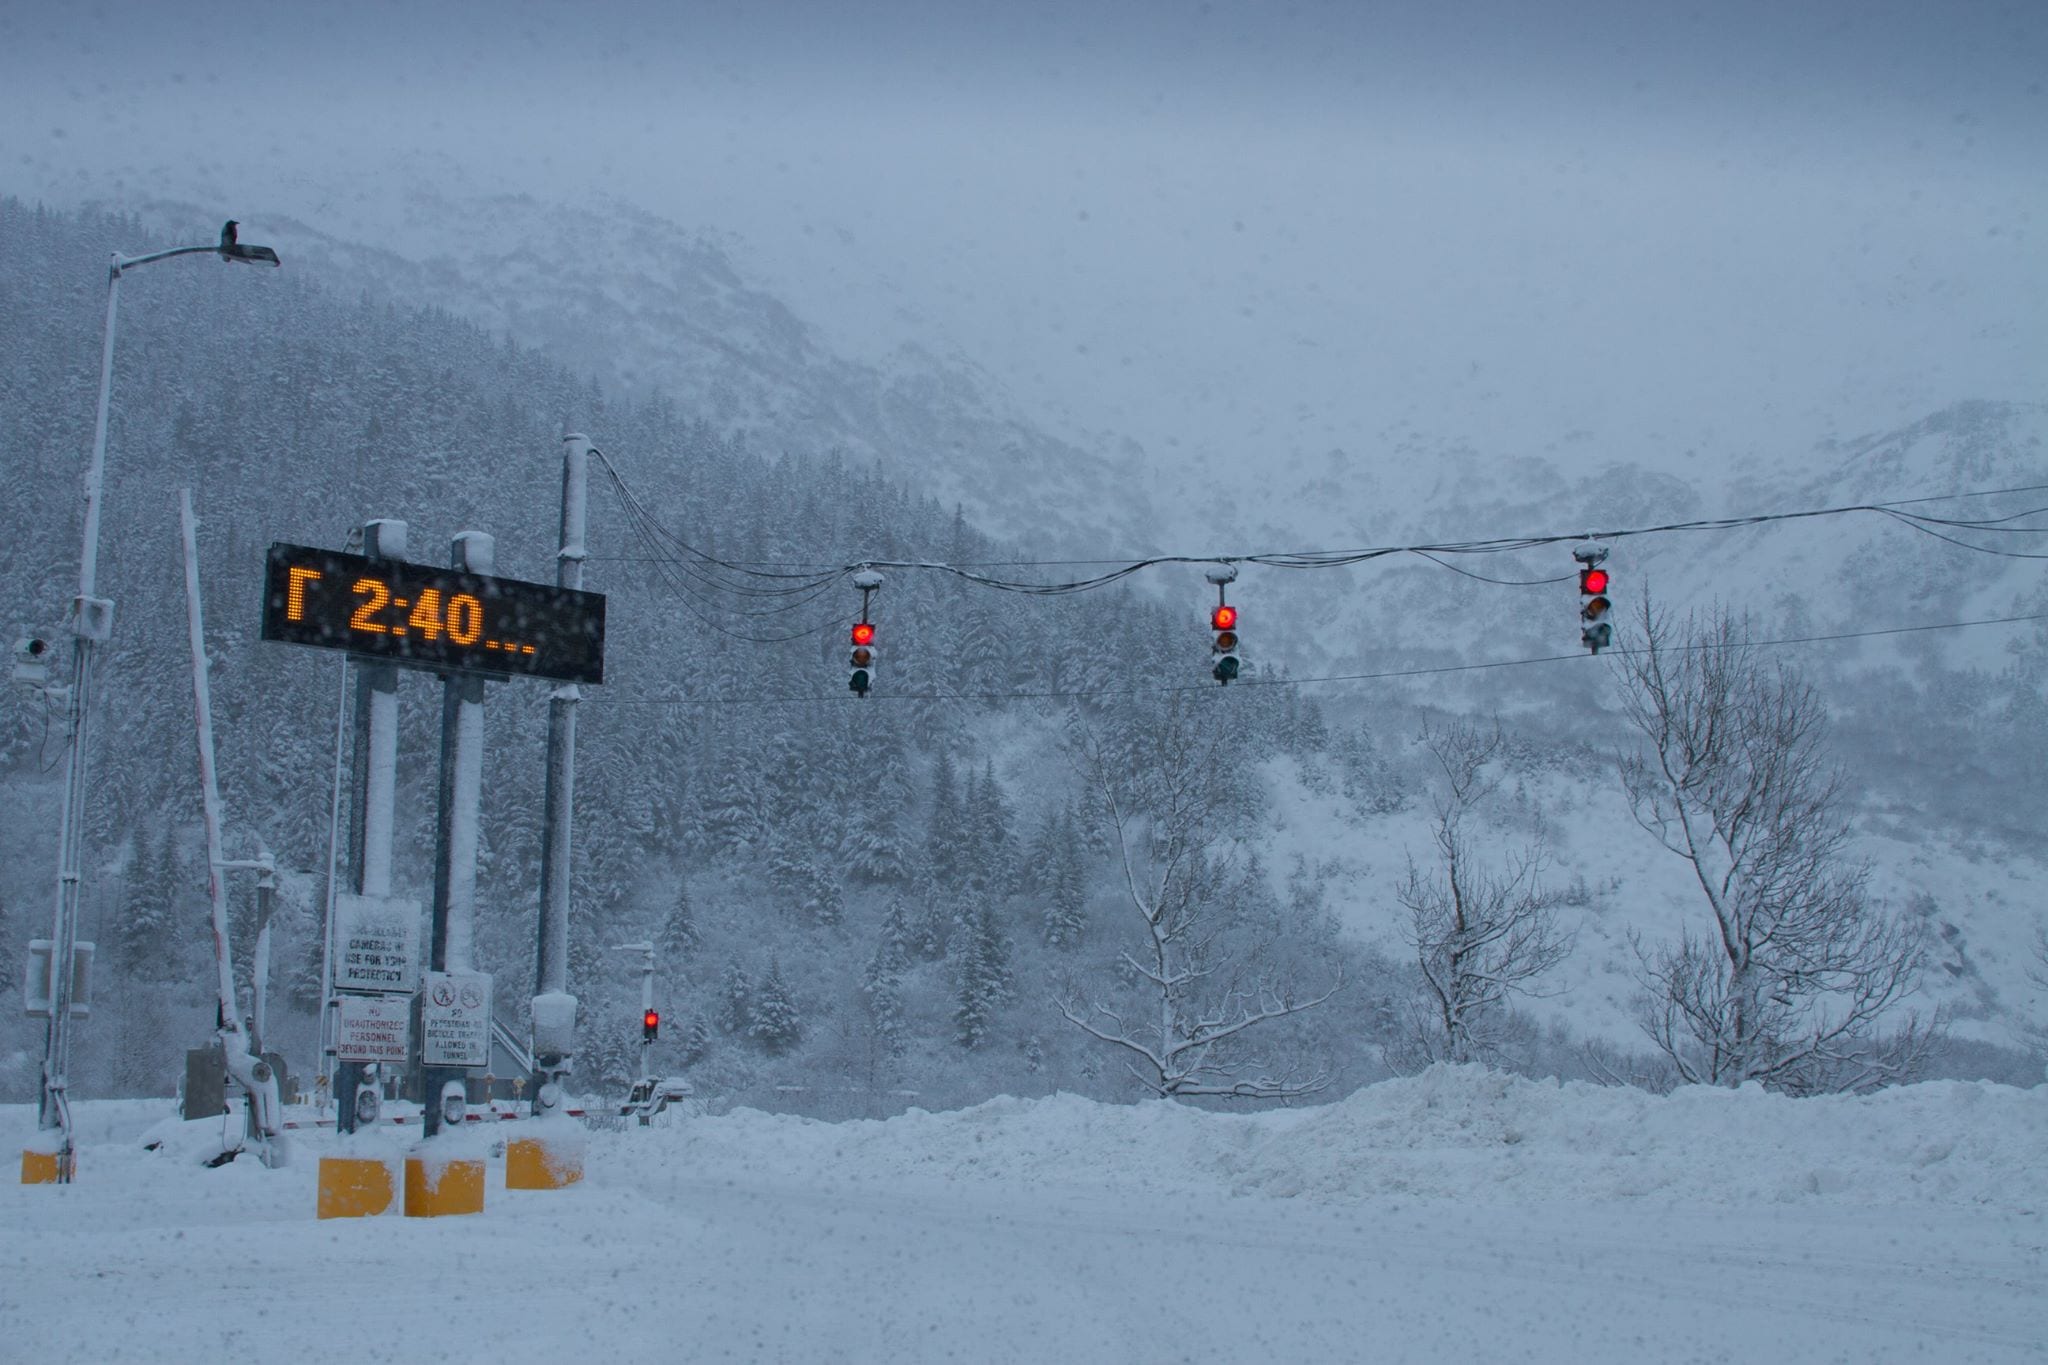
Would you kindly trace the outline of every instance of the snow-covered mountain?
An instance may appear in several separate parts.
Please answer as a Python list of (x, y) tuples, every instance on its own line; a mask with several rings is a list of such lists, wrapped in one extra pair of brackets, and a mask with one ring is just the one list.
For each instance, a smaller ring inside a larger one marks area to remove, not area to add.
[[(744, 433), (763, 452), (843, 453), (856, 461), (873, 460), (919, 493), (959, 507), (978, 524), (1026, 528), (1034, 543), (1067, 553), (1111, 541), (1144, 549), (1155, 531), (1142, 493), (1116, 460), (1054, 435), (1015, 409), (1000, 380), (957, 354), (905, 343), (880, 362), (854, 359), (834, 348), (797, 308), (743, 275), (721, 243), (619, 201), (567, 206), (520, 195), (459, 195), (419, 186), (385, 200), (367, 236), (341, 236), (280, 212), (263, 215), (263, 232), (293, 266), (336, 292), (440, 309), (504, 334), (596, 379), (608, 393), (638, 399), (662, 394), (719, 431)], [(135, 207), (147, 224), (187, 231), (206, 214), (194, 205), (154, 199)]]
[[(972, 520), (1024, 546), (1108, 557), (1153, 548), (1216, 554), (1467, 542), (1491, 537), (1621, 531), (1678, 522), (1925, 497), (1910, 510), (1959, 518), (2006, 516), (2034, 505), (2028, 493), (1985, 494), (2048, 484), (2048, 405), (1963, 401), (1897, 430), (1822, 439), (1788, 432), (1780, 452), (1688, 449), (1637, 460), (1587, 434), (1510, 450), (1484, 448), (1404, 422), (1311, 461), (1257, 464), (1160, 514), (1147, 502), (1144, 452), (1108, 439), (1115, 461), (1044, 431), (1004, 397), (999, 378), (930, 352), (903, 351), (887, 366), (839, 355), (802, 311), (747, 276), (722, 245), (639, 211), (412, 191), (354, 239), (267, 214), (264, 234), (295, 267), (329, 287), (405, 305), (427, 304), (508, 333), (625, 395), (660, 395), (717, 428), (749, 432), (757, 445), (868, 456), (916, 490), (959, 502)], [(2048, 735), (2048, 634), (2036, 622), (1786, 646), (1785, 656), (1819, 681), (1836, 715), (1838, 748), (1854, 779), (1874, 888), (1892, 905), (1928, 915), (1939, 947), (1929, 996), (1955, 1010), (1972, 1036), (2008, 1043), (2041, 1009), (2027, 974), (2042, 869), (2025, 842), (2048, 816), (2048, 788), (2026, 756)], [(1520, 775), (1498, 829), (1504, 843), (1540, 832), (1580, 909), (1580, 945), (1542, 1014), (1618, 1042), (1632, 1038), (1632, 933), (1665, 938), (1698, 909), (1680, 870), (1636, 829), (1615, 787), (1609, 754), (1626, 743), (1607, 666), (1585, 660), (1306, 686), (1340, 725), (1371, 729), (1411, 785), (1428, 776), (1407, 745), (1421, 716), (1496, 712), (1561, 758)], [(1625, 614), (1649, 591), (1673, 610), (1726, 602), (1750, 614), (1760, 637), (1805, 639), (2044, 611), (2033, 560), (1970, 552), (1876, 512), (1714, 530), (1614, 538), (1611, 565)], [(1252, 664), (1307, 678), (1443, 669), (1573, 654), (1578, 631), (1567, 544), (1497, 555), (1383, 558), (1314, 573), (1248, 565), (1234, 589)], [(1427, 848), (1422, 802), (1366, 815), (1323, 773), (1272, 765), (1273, 867), (1301, 864), (1328, 874), (1330, 906), (1355, 934), (1400, 955), (1392, 892), (1410, 854)], [(1140, 586), (1200, 617), (1210, 593), (1193, 567), (1160, 571)], [(1027, 782), (1038, 775), (1036, 732), (1005, 725), (989, 742)], [(163, 200), (141, 209), (146, 222), (192, 231), (199, 210)], [(2029, 537), (1952, 529), (1955, 537), (1996, 549)]]

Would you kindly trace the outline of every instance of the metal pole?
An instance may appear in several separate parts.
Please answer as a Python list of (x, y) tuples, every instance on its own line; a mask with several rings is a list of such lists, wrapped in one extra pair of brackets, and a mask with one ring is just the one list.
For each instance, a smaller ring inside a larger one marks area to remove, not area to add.
[(110, 257), (107, 311), (104, 325), (102, 365), (96, 411), (94, 445), (86, 478), (84, 527), (79, 596), (81, 600), (93, 597), (96, 585), (96, 566), (104, 487), (104, 470), (120, 281), (123, 273), (123, 261), (117, 252)]
[[(477, 851), (483, 753), (484, 679), (474, 674), (452, 674), (443, 679), (442, 733), (438, 798), (436, 876), (432, 908), (430, 962), (433, 970), (448, 972), (474, 971), (474, 934)], [(464, 572), (486, 575), (494, 573), (494, 540), (489, 534), (471, 531), (456, 536), (451, 549), (451, 567)], [(441, 1129), (440, 1091), (446, 1083), (465, 1079), (461, 1068), (430, 1066), (422, 1064), (425, 1136), (435, 1136)]]
[[(357, 666), (354, 778), (351, 813), (350, 882), (361, 895), (386, 897), (390, 895), (397, 760), (398, 668), (389, 664), (360, 662)], [(362, 553), (371, 558), (404, 559), (406, 554), (407, 525), (403, 520), (377, 519), (364, 524)], [(363, 1065), (344, 1061), (336, 1067), (337, 1130), (347, 1134), (356, 1128), (355, 1093), (363, 1078)]]
[(644, 1019), (654, 1008), (654, 984), (656, 964), (656, 947), (650, 940), (645, 946), (643, 962), (642, 1004), (643, 1034), (639, 1055), (639, 1079), (645, 1081), (650, 1077), (649, 1060), (650, 1040), (645, 1037)]
[(202, 811), (207, 850), (218, 1007), (217, 1032), (227, 1068), (248, 1097), (246, 1138), (262, 1153), (265, 1164), (276, 1164), (279, 1155), (271, 1146), (281, 1133), (278, 1091), (274, 1073), (260, 1057), (251, 1054), (249, 1035), (238, 1014), (232, 971), (221, 827), (221, 807), (216, 772), (198, 570), (195, 524), (189, 490), (180, 490), (180, 508), (201, 781)]
[(275, 906), (276, 878), (274, 861), (265, 849), (258, 858), (256, 934), (252, 962), (252, 997), (251, 1046), (257, 1056), (262, 1056), (269, 1036), (267, 1026), (267, 1003), (271, 970), (272, 924)]
[[(330, 815), (330, 840), (324, 901), (320, 993), (320, 1074), (326, 1081), (330, 1095), (335, 1094), (336, 1005), (333, 986), (334, 914), (339, 885), (339, 862), (349, 734), (349, 709), (348, 704), (349, 658), (345, 654), (340, 659), (334, 768)], [(351, 532), (349, 547), (352, 552), (359, 542), (359, 532)]]
[[(62, 1137), (56, 1156), (58, 1182), (69, 1182), (75, 1169), (75, 1151), (68, 1101), (68, 1070), (72, 1032), (73, 960), (77, 945), (88, 749), (96, 644), (110, 638), (114, 603), (95, 596), (120, 281), (126, 270), (170, 257), (220, 251), (219, 246), (172, 248), (131, 258), (109, 253), (108, 292), (93, 445), (84, 483), (84, 515), (78, 596), (72, 604), (73, 665), (66, 721), (65, 791), (61, 816), (53, 932), (51, 1015), (47, 1033), (37, 1121), (41, 1130), (61, 1130)], [(275, 252), (242, 258), (277, 265)]]
[(93, 445), (84, 485), (84, 516), (79, 591), (72, 608), (73, 660), (67, 719), (64, 797), (60, 821), (58, 868), (52, 937), (52, 1011), (47, 1031), (38, 1120), (40, 1130), (61, 1130), (62, 1140), (57, 1156), (57, 1179), (68, 1183), (76, 1167), (68, 1100), (68, 1067), (72, 1034), (73, 978), (72, 961), (76, 951), (80, 892), (88, 736), (96, 646), (110, 632), (112, 604), (94, 598), (122, 258), (116, 253), (110, 259), (102, 359)]
[[(561, 684), (551, 692), (544, 811), (541, 912), (537, 948), (536, 992), (533, 1004), (534, 1116), (550, 1113), (561, 1103), (560, 1079), (573, 1064), (575, 1000), (568, 992), (567, 973), (575, 735), (580, 689), (574, 684)], [(586, 554), (588, 438), (575, 432), (563, 436), (563, 471), (557, 585), (581, 591)]]

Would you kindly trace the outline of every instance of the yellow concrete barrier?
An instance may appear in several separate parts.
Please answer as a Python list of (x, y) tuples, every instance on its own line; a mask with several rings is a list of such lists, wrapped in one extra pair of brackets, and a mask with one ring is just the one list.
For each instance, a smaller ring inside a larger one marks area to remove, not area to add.
[(75, 1152), (69, 1159), (69, 1170), (65, 1169), (67, 1158), (60, 1154), (25, 1149), (22, 1154), (21, 1167), (21, 1184), (57, 1183), (74, 1177), (76, 1169)]
[(521, 1190), (559, 1189), (580, 1181), (583, 1176), (584, 1145), (578, 1136), (549, 1135), (514, 1138), (507, 1141), (505, 1174), (506, 1188)]
[(317, 1214), (319, 1219), (375, 1216), (385, 1213), (394, 1201), (395, 1189), (391, 1163), (383, 1159), (370, 1157), (322, 1156), (319, 1164)]
[(482, 1159), (415, 1154), (406, 1156), (404, 1179), (404, 1213), (408, 1218), (481, 1213), (484, 1206), (484, 1164)]

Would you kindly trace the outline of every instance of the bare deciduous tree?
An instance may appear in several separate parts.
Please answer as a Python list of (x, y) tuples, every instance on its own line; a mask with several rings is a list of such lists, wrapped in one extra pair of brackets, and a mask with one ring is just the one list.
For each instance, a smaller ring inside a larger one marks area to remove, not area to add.
[(1318, 994), (1304, 995), (1265, 973), (1264, 955), (1237, 932), (1243, 920), (1222, 888), (1231, 878), (1232, 858), (1213, 856), (1224, 841), (1219, 794), (1228, 780), (1220, 729), (1205, 730), (1177, 705), (1148, 747), (1147, 762), (1134, 763), (1130, 754), (1109, 756), (1084, 733), (1081, 744), (1089, 777), (1101, 793), (1121, 863), (1127, 900), (1139, 928), (1138, 948), (1119, 952), (1116, 965), (1137, 1003), (1061, 998), (1054, 1005), (1070, 1023), (1120, 1051), (1129, 1072), (1158, 1096), (1281, 1099), (1311, 1095), (1328, 1085), (1328, 1073), (1274, 1068), (1246, 1048), (1248, 1030), (1320, 1005), (1342, 987), (1342, 976)]
[(1424, 731), (1422, 739), (1443, 770), (1443, 786), (1432, 794), (1437, 865), (1426, 874), (1411, 860), (1397, 896), (1410, 913), (1409, 935), (1423, 979), (1423, 1008), (1417, 1020), (1415, 1047), (1421, 1061), (1501, 1061), (1503, 1009), (1510, 995), (1537, 993), (1533, 980), (1562, 962), (1572, 948), (1573, 936), (1558, 926), (1555, 910), (1559, 898), (1539, 884), (1544, 852), (1535, 846), (1511, 852), (1498, 865), (1483, 866), (1475, 854), (1466, 820), (1499, 783), (1485, 772), (1504, 743), (1497, 724), (1484, 731), (1461, 721)]
[(1787, 667), (1760, 658), (1726, 610), (1675, 623), (1646, 602), (1641, 615), (1642, 648), (1619, 658), (1627, 714), (1648, 741), (1647, 752), (1623, 761), (1622, 776), (1637, 822), (1690, 865), (1712, 918), (1703, 932), (1685, 931), (1677, 946), (1651, 951), (1636, 943), (1645, 983), (1642, 1024), (1685, 1082), (1736, 1085), (1752, 1080), (1792, 1094), (1863, 1090), (1907, 1077), (1922, 1060), (1940, 1025), (1907, 1013), (1892, 1033), (1882, 1031), (1914, 987), (1924, 954), (1920, 927), (1868, 902), (1865, 869), (1847, 859), (1842, 777), (1824, 756), (1825, 708), (1814, 690)]

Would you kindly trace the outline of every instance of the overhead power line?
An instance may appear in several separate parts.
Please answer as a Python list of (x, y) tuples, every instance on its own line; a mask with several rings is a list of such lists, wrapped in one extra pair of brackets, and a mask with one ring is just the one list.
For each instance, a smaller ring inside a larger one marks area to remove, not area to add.
[[(1651, 535), (1719, 531), (1860, 513), (1884, 516), (1922, 534), (1977, 553), (2021, 559), (2048, 559), (2048, 554), (2016, 551), (1972, 543), (1945, 532), (2048, 534), (2048, 527), (2010, 524), (2048, 511), (2042, 507), (1991, 518), (1938, 517), (1902, 509), (1934, 502), (2048, 491), (2048, 483), (1742, 516), (1697, 519), (1653, 525), (1351, 549), (1157, 555), (1126, 559), (996, 561), (977, 563), (924, 560), (863, 560), (835, 566), (809, 565), (773, 568), (722, 559), (692, 546), (662, 526), (600, 452), (600, 458), (627, 509), (629, 522), (651, 555), (634, 561), (653, 563), (671, 586), (685, 592), (684, 578), (707, 589), (744, 597), (805, 595), (794, 606), (805, 604), (842, 576), (863, 569), (943, 573), (988, 589), (1038, 596), (1066, 595), (1105, 587), (1150, 568), (1176, 564), (1247, 564), (1301, 570), (1346, 567), (1393, 555), (1412, 554), (1468, 577), (1505, 586), (1544, 586), (1568, 580), (1570, 575), (1524, 579), (1494, 577), (1458, 567), (1450, 558), (1516, 552), (1589, 540), (1611, 541)], [(981, 572), (990, 567), (1105, 567), (1101, 573), (1063, 581), (1030, 581)], [(818, 633), (841, 618), (836, 617), (792, 634), (772, 637), (778, 641)], [(743, 576), (737, 583), (712, 570)], [(774, 614), (730, 609), (737, 615)]]
[[(1394, 680), (1591, 660), (1595, 657), (1580, 650), (1567, 653), (1460, 664), (1427, 666), (1360, 673), (1301, 677), (1239, 677), (1236, 685), (1250, 687), (1287, 687), (1334, 683)], [(936, 702), (1062, 700), (1216, 690), (1207, 683), (1139, 685), (1030, 692), (941, 693), (874, 693), (869, 700)], [(1754, 639), (1737, 642), (1740, 647), (1787, 647), (2048, 620), (2048, 612), (1810, 635)], [(650, 706), (834, 705), (856, 699), (828, 694), (797, 694), (765, 697), (593, 697), (585, 700), (597, 705)], [(1649, 652), (1643, 647), (1611, 647), (1603, 652), (1608, 655), (1639, 655)], [(1666, 649), (1709, 649), (1722, 645), (1670, 645)]]

